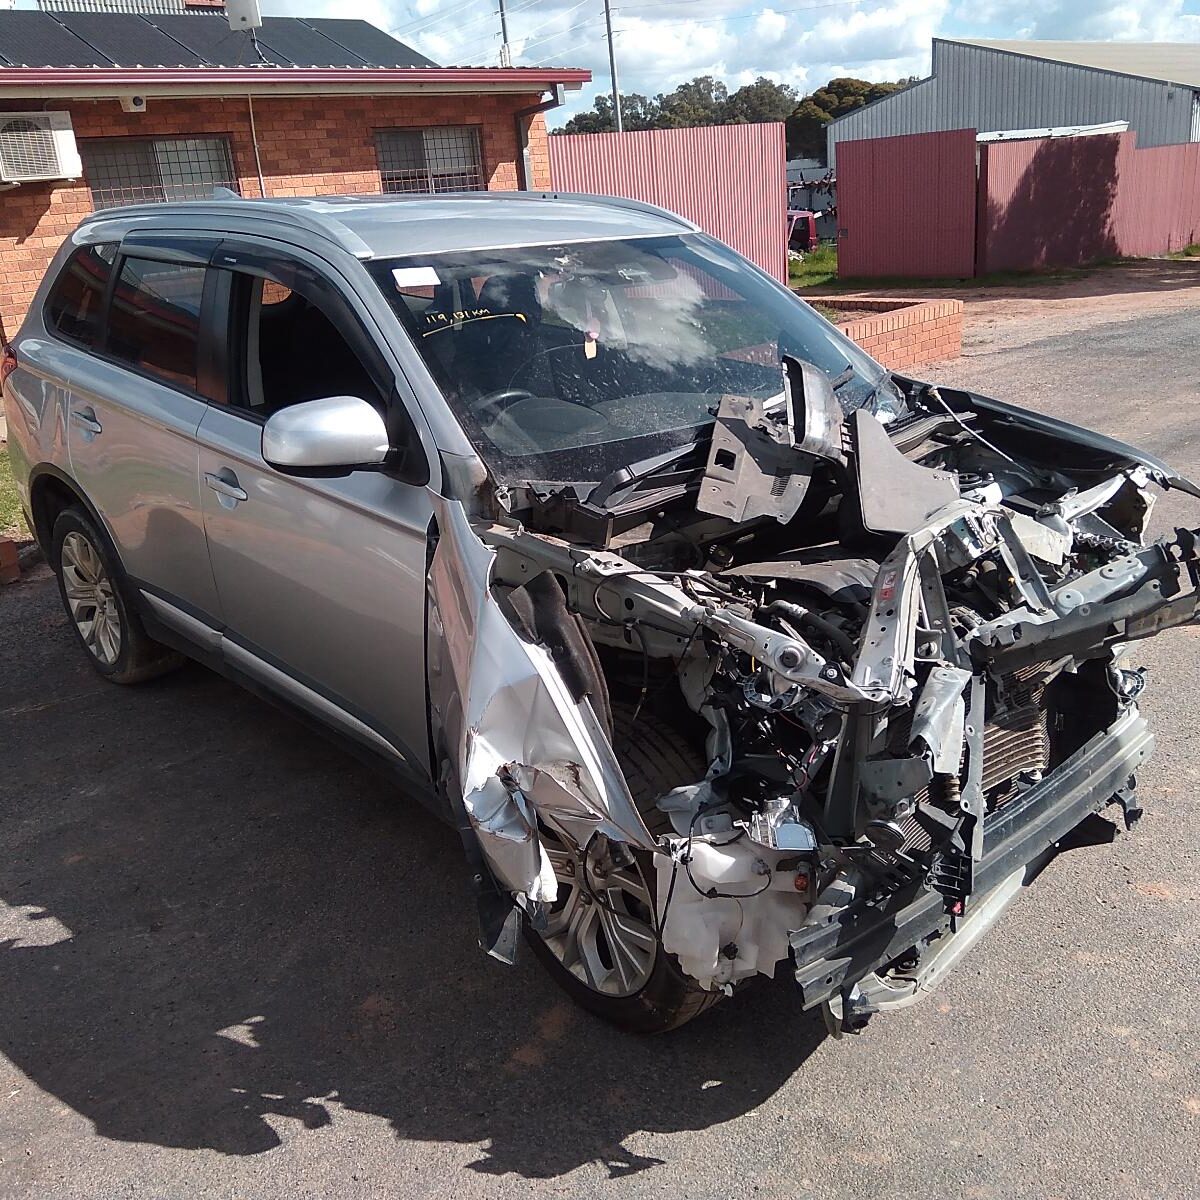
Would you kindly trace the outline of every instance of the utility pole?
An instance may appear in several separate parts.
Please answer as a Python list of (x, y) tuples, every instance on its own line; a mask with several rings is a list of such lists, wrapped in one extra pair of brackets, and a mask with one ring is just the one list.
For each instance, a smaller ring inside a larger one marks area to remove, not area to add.
[(623, 122), (617, 69), (615, 57), (611, 16), (610, 0), (604, 0), (604, 6), (607, 36), (615, 126), (618, 133), (623, 132)]
[(505, 67), (512, 67), (512, 58), (509, 42), (505, 6), (505, 0), (498, 0), (502, 42), (500, 53), (500, 66)]

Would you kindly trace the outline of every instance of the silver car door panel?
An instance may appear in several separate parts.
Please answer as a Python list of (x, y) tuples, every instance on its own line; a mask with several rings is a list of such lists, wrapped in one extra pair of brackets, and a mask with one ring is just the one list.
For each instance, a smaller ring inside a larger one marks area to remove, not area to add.
[(428, 727), (421, 667), (424, 657), (424, 580), (431, 507), (428, 490), (398, 482), (381, 471), (360, 470), (335, 478), (289, 477), (261, 459), (262, 425), (236, 411), (212, 405), (202, 421), (199, 472), (207, 540), (231, 657), (241, 657), (236, 642), (283, 666), (295, 678), (308, 680), (345, 710), (371, 715), (371, 724), (418, 774), (428, 773)]
[(202, 400), (98, 358), (80, 353), (81, 368), (72, 373), (67, 431), (70, 472), (97, 510), (103, 513), (127, 574), (147, 580), (202, 610), (217, 613), (219, 606), (205, 541), (200, 494), (196, 432), (207, 406)]

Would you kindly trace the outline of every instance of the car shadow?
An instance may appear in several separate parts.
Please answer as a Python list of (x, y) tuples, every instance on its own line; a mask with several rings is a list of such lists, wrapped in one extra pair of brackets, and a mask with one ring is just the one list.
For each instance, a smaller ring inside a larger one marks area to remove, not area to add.
[(33, 1082), (85, 1117), (107, 1138), (248, 1155), (272, 1151), (285, 1138), (337, 1122), (340, 1109), (383, 1117), (402, 1139), (478, 1144), (477, 1171), (548, 1178), (597, 1161), (617, 1176), (648, 1169), (661, 1160), (625, 1148), (630, 1135), (705, 1128), (748, 1113), (787, 1082), (824, 1037), (787, 982), (750, 989), (675, 1034), (649, 1038), (622, 1034), (571, 1006), (527, 953), (510, 969), (480, 953), (457, 837), (412, 800), (287, 717), (195, 666), (143, 688), (116, 689), (93, 676), (54, 613), (52, 584), (28, 586), (0, 625), (0, 773), (8, 800), (0, 814), (0, 1048)]

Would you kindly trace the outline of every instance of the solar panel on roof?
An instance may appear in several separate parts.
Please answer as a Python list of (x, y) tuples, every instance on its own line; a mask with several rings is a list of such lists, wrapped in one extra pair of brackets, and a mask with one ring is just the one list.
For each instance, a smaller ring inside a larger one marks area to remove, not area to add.
[(413, 67), (437, 65), (363, 20), (266, 17), (259, 39), (260, 58), (248, 32), (231, 30), (223, 18), (213, 15), (0, 10), (0, 66), (26, 67), (249, 67), (265, 62), (279, 66), (328, 67)]
[(7, 65), (36, 67), (49, 66), (111, 66), (110, 61), (46, 13), (17, 10), (0, 14), (0, 53)]
[(356, 19), (334, 18), (303, 18), (302, 23), (307, 24), (374, 66), (395, 67), (414, 67), (437, 66), (434, 62), (365, 21)]
[[(205, 65), (231, 67), (256, 65), (261, 62), (252, 42), (249, 32), (231, 30), (224, 18), (208, 15), (173, 15), (154, 15), (151, 19), (153, 24), (194, 52)], [(260, 43), (264, 59), (276, 65), (291, 65), (288, 61)]]
[(332, 66), (359, 67), (370, 65), (360, 56), (333, 41), (303, 21), (292, 18), (265, 18), (260, 33), (260, 40), (271, 46), (274, 51), (298, 66)]
[(142, 15), (121, 13), (63, 12), (56, 14), (61, 22), (118, 66), (197, 66), (202, 64), (201, 58), (168, 36)]
[(330, 66), (361, 67), (369, 64), (362, 57), (348, 50), (301, 20), (293, 18), (265, 17), (259, 33), (260, 43), (271, 48), (277, 54), (296, 66)]

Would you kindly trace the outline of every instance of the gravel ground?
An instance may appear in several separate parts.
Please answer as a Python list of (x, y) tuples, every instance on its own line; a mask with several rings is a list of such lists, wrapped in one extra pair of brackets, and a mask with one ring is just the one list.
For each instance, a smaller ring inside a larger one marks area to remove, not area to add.
[[(1195, 979), (1200, 952), (1200, 771), (1194, 751), (1200, 702), (1195, 630), (1172, 631), (1145, 649), (1153, 683), (1144, 704), (1161, 735), (1141, 782), (1147, 814), (1135, 834), (1064, 854), (928, 1004), (874, 1023), (862, 1037), (829, 1042), (785, 981), (748, 990), (679, 1033), (648, 1041), (619, 1035), (568, 1005), (527, 955), (509, 971), (479, 955), (455, 836), (361, 767), (256, 700), (196, 667), (140, 689), (114, 689), (93, 676), (72, 644), (45, 568), (0, 595), (0, 1093), (0, 1196), (30, 1198), (533, 1197), (852, 1198), (896, 1195), (1111, 1200), (1196, 1196), (1200, 1097)], [(932, 373), (1137, 440), (1200, 476), (1195, 410), (1200, 387), (1196, 308), (1056, 332), (1050, 319), (1010, 333), (1016, 351), (970, 339), (971, 357)], [(1200, 520), (1200, 506), (1169, 497), (1156, 512), (1160, 524)]]

